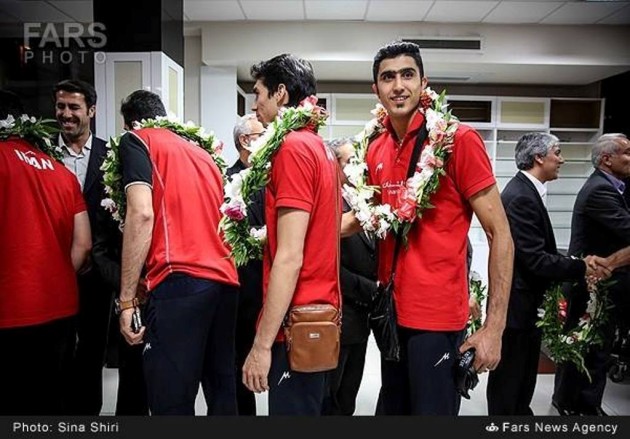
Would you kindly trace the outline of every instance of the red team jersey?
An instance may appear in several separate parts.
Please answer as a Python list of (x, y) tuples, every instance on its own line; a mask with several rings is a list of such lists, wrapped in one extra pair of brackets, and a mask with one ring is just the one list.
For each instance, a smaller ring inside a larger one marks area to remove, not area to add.
[(291, 306), (313, 303), (328, 303), (339, 307), (340, 290), (338, 278), (341, 210), (341, 200), (337, 160), (331, 152), (325, 147), (321, 138), (309, 129), (302, 129), (290, 133), (286, 136), (280, 148), (273, 158), (269, 182), (266, 188), (265, 210), (268, 242), (264, 256), (264, 296), (266, 297), (272, 263), (277, 249), (277, 217), (279, 208), (290, 208), (302, 210), (310, 213), (309, 224), (305, 239), (303, 265), (300, 271)]
[(36, 325), (75, 315), (78, 311), (78, 290), (76, 276), (71, 259), (75, 215), (87, 209), (76, 177), (61, 164), (23, 140), (15, 138), (0, 143), (0, 328), (9, 328)]
[[(398, 259), (394, 290), (399, 325), (414, 329), (444, 331), (462, 330), (465, 326), (469, 315), (466, 249), (468, 235), (473, 211), (467, 199), (495, 183), (490, 160), (479, 134), (470, 127), (461, 123), (455, 135), (453, 150), (445, 165), (446, 176), (440, 177), (439, 190), (431, 196), (430, 201), (434, 208), (424, 210), (422, 218), (416, 221), (407, 236), (409, 248), (402, 247)], [(385, 122), (386, 130), (370, 144), (367, 158), (370, 184), (381, 187), (381, 200), (396, 209), (398, 193), (405, 184), (410, 158), (418, 132), (425, 117), (418, 112), (413, 118), (402, 146), (398, 147), (389, 118)], [(391, 232), (385, 241), (379, 242), (379, 280), (384, 283), (390, 277), (395, 241)]]
[(139, 139), (146, 148), (152, 165), (152, 189), (154, 224), (151, 244), (146, 260), (147, 286), (151, 291), (170, 274), (176, 272), (186, 274), (196, 278), (206, 279), (234, 286), (238, 285), (237, 272), (229, 251), (218, 232), (218, 225), (221, 218), (220, 207), (223, 202), (223, 182), (220, 170), (205, 150), (168, 130), (159, 128), (145, 128), (128, 133)]

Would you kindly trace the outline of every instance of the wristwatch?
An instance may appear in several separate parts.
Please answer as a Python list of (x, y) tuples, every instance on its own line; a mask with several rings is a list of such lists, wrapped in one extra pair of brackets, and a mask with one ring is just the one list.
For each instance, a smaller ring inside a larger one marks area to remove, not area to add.
[(133, 299), (126, 301), (122, 301), (118, 299), (119, 298), (114, 299), (115, 308), (115, 312), (118, 316), (124, 310), (137, 307), (139, 303), (138, 299), (134, 297)]

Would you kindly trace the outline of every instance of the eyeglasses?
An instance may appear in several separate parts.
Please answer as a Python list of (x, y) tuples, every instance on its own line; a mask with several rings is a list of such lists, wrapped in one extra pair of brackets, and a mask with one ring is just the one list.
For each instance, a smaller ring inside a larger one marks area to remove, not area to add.
[(264, 132), (256, 132), (258, 133), (252, 133), (246, 134), (244, 135), (248, 137), (255, 136), (260, 136), (264, 134)]

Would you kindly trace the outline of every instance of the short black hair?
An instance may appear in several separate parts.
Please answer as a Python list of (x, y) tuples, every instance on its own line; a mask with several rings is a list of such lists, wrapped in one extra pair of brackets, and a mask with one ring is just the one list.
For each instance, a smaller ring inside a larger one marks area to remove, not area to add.
[(11, 114), (15, 119), (24, 113), (24, 109), (20, 97), (15, 93), (11, 91), (7, 90), (0, 90), (0, 120), (6, 119)]
[(80, 93), (84, 95), (85, 101), (88, 109), (97, 104), (97, 93), (92, 85), (84, 81), (76, 79), (71, 79), (58, 82), (53, 88), (53, 98), (55, 101), (57, 92), (62, 91), (73, 93)]
[(167, 114), (163, 103), (159, 95), (150, 91), (144, 90), (136, 90), (129, 95), (122, 101), (120, 111), (127, 126), (131, 128), (134, 122), (139, 122), (145, 119), (154, 119), (159, 116), (166, 116)]
[(380, 48), (374, 58), (372, 72), (373, 70), (373, 78), (375, 85), (377, 82), (377, 78), (381, 62), (386, 59), (396, 58), (401, 55), (405, 55), (413, 58), (416, 64), (419, 69), (420, 77), (424, 77), (424, 71), (422, 58), (420, 52), (420, 47), (415, 43), (400, 41), (395, 41)]
[(260, 80), (268, 90), (270, 96), (278, 90), (280, 84), (284, 84), (289, 94), (289, 99), (288, 106), (293, 107), (297, 106), (300, 102), (309, 96), (316, 94), (316, 81), (311, 63), (303, 59), (294, 56), (290, 54), (281, 54), (270, 59), (259, 63), (252, 66), (250, 70), (251, 75), (254, 80)]

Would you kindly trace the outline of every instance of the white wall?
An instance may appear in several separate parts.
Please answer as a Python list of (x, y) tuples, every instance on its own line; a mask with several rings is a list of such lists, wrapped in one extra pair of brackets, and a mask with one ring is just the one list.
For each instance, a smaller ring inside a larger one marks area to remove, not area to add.
[(185, 89), (184, 98), (184, 121), (190, 120), (199, 125), (200, 117), (200, 69), (202, 65), (201, 60), (201, 36), (187, 36), (184, 40), (184, 85)]
[(233, 146), (232, 134), (233, 128), (237, 120), (237, 94), (236, 67), (221, 67), (203, 66), (200, 70), (200, 124), (208, 131), (213, 131), (216, 137), (224, 142), (225, 147), (222, 153), (229, 166), (236, 160), (237, 155)]

